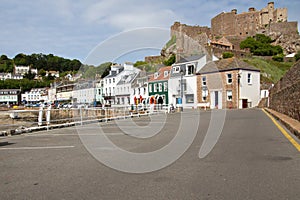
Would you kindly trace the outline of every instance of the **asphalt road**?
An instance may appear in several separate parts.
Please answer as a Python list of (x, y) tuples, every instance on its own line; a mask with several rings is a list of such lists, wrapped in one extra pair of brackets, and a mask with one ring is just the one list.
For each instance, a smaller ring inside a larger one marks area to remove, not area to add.
[[(138, 174), (121, 172), (104, 165), (88, 152), (79, 137), (78, 132), (82, 135), (86, 134), (90, 139), (94, 139), (92, 124), (81, 127), (73, 127), (33, 133), (19, 136), (0, 138), (0, 199), (123, 199), (244, 199), (296, 199), (300, 199), (300, 152), (283, 135), (264, 112), (258, 109), (249, 109), (247, 110), (228, 110), (222, 132), (211, 152), (204, 158), (199, 159), (199, 152), (207, 132), (212, 115), (210, 111), (201, 112), (197, 134), (192, 143), (182, 156), (169, 166), (156, 171)], [(165, 122), (158, 116), (152, 117), (153, 125), (157, 126), (163, 123), (163, 127), (157, 135), (151, 137), (142, 129), (151, 121), (147, 116), (133, 119), (140, 127), (140, 136), (150, 137), (145, 139), (132, 137), (131, 132), (125, 134), (118, 123), (112, 122), (101, 125), (105, 133), (113, 143), (126, 150), (138, 154), (158, 150), (169, 144), (171, 140), (177, 137), (177, 132), (180, 128), (180, 113), (168, 114)], [(186, 120), (195, 122), (199, 119), (195, 110), (184, 115)], [(192, 134), (192, 124), (183, 129), (180, 134), (187, 135)], [(106, 147), (100, 147), (100, 151), (108, 151), (113, 161), (115, 151)], [(153, 163), (158, 162), (162, 158), (153, 158)], [(184, 136), (181, 143), (188, 143)], [(132, 166), (137, 165), (132, 160)], [(129, 131), (131, 126), (127, 125)]]

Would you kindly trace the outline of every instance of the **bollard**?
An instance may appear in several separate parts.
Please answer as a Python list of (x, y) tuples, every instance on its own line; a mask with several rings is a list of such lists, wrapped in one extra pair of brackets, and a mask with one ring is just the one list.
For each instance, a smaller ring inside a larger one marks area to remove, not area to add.
[(43, 107), (40, 107), (39, 109), (38, 122), (38, 126), (41, 126), (42, 125), (43, 111)]
[(51, 105), (49, 105), (46, 112), (46, 117), (47, 131), (49, 130), (50, 121), (51, 113)]

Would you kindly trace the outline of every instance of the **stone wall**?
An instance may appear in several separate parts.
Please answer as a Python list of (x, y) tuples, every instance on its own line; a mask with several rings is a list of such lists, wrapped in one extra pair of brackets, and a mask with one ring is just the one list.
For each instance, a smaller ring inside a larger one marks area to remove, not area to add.
[(270, 90), (269, 101), (269, 106), (270, 108), (279, 112), (287, 115), (299, 121), (300, 121), (300, 61), (298, 61), (284, 76), (280, 81), (276, 83), (272, 89)]
[[(211, 19), (211, 27), (212, 37), (227, 36), (242, 36), (240, 37), (254, 36), (259, 30), (264, 29), (271, 22), (274, 24), (280, 24), (281, 27), (289, 29), (290, 25), (282, 22), (287, 22), (287, 8), (280, 8), (274, 9), (274, 2), (269, 2), (267, 6), (261, 10), (257, 10), (254, 8), (249, 8), (248, 12), (243, 12), (237, 15), (237, 11), (238, 10), (234, 9), (230, 12), (223, 12)], [(297, 31), (297, 27), (296, 30), (293, 26), (293, 32)]]
[(211, 33), (211, 29), (205, 26), (191, 26), (184, 24), (179, 23), (181, 22), (175, 22), (171, 27), (171, 38), (174, 35), (178, 36), (179, 33), (182, 33), (190, 37), (195, 39), (199, 37), (199, 35), (203, 34), (204, 33), (209, 37)]

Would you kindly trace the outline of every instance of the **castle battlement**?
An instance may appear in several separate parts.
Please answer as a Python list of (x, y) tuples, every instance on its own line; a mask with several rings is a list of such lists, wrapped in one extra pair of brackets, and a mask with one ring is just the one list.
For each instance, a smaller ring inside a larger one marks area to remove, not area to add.
[(272, 23), (287, 22), (288, 13), (287, 8), (274, 8), (274, 2), (269, 2), (266, 7), (259, 10), (253, 7), (248, 8), (248, 12), (238, 13), (237, 9), (232, 9), (231, 12), (223, 12), (214, 17), (211, 21), (211, 28), (213, 37), (226, 36), (239, 36), (243, 37), (255, 35), (259, 30), (265, 28)]

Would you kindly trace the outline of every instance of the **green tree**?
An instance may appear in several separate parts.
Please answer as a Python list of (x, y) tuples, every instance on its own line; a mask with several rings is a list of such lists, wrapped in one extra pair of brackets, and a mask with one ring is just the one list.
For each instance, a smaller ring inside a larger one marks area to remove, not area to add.
[(31, 72), (31, 70), (29, 70), (28, 73), (27, 73), (23, 76), (26, 80), (27, 79), (31, 80), (35, 78), (36, 74)]
[(223, 52), (222, 56), (223, 58), (224, 59), (231, 58), (235, 55), (231, 52)]
[(251, 53), (255, 54), (253, 55), (264, 56), (273, 56), (278, 54), (282, 54), (283, 50), (281, 46), (277, 45), (278, 46), (274, 46), (270, 44), (272, 42), (271, 38), (262, 34), (257, 34), (256, 36), (252, 37), (248, 37), (243, 41), (240, 44), (240, 48), (242, 49), (249, 48)]
[(163, 62), (164, 65), (166, 66), (170, 66), (176, 62), (176, 58), (174, 54), (172, 54), (168, 59)]
[(46, 75), (46, 71), (44, 69), (40, 69), (38, 72), (38, 76), (39, 75), (43, 77)]

